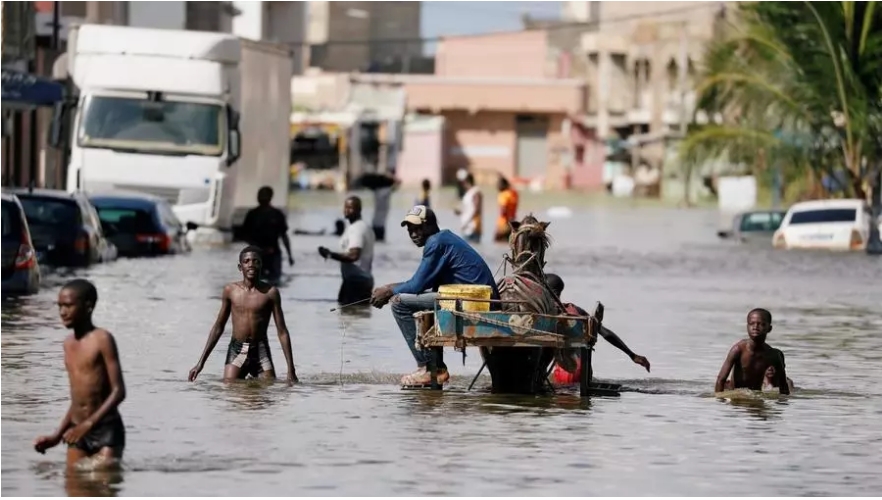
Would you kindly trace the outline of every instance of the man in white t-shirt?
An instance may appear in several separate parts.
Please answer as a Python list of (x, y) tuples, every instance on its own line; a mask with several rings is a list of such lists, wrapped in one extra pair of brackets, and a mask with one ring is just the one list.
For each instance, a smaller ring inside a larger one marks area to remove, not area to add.
[(345, 305), (360, 302), (365, 302), (370, 298), (374, 284), (372, 273), (372, 264), (375, 239), (373, 231), (362, 218), (362, 204), (359, 196), (350, 196), (345, 200), (343, 209), (344, 217), (349, 223), (341, 238), (341, 252), (333, 252), (325, 247), (319, 247), (318, 252), (325, 259), (330, 258), (340, 263), (343, 281), (338, 296), (338, 303)]

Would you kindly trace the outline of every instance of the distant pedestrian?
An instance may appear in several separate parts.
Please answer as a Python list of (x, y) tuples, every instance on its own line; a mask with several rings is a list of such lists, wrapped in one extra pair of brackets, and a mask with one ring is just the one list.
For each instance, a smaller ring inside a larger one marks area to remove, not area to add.
[(344, 216), (349, 223), (340, 241), (342, 252), (334, 252), (323, 246), (318, 247), (319, 254), (325, 259), (330, 258), (340, 263), (342, 282), (337, 301), (342, 304), (350, 304), (370, 299), (374, 284), (372, 273), (372, 263), (375, 238), (373, 232), (362, 219), (362, 206), (361, 199), (357, 196), (350, 196), (345, 200), (343, 208)]
[(380, 185), (373, 188), (374, 198), (374, 211), (372, 221), (372, 228), (374, 232), (376, 241), (385, 241), (385, 227), (391, 203), (391, 195), (401, 182), (391, 174), (379, 174), (387, 178), (386, 185)]
[(466, 176), (462, 184), (466, 191), (462, 198), (461, 208), (455, 210), (456, 214), (460, 216), (462, 234), (463, 238), (472, 243), (480, 243), (482, 232), (482, 217), (483, 199), (482, 194), (474, 179), (473, 175), (469, 173)]
[(502, 241), (507, 242), (511, 232), (510, 222), (516, 219), (519, 197), (517, 191), (513, 189), (508, 181), (505, 177), (500, 176), (497, 185), (499, 190), (498, 201), (500, 212), (497, 222), (495, 237), (495, 241)]
[(243, 239), (249, 244), (259, 248), (266, 263), (264, 267), (264, 275), (271, 280), (276, 280), (281, 276), (282, 266), (282, 258), (279, 243), (280, 238), (287, 252), (289, 265), (293, 266), (294, 262), (290, 247), (286, 217), (284, 213), (270, 204), (274, 194), (272, 188), (267, 185), (259, 189), (257, 196), (258, 206), (247, 213), (242, 227)]
[(420, 205), (428, 207), (426, 208), (431, 208), (430, 199), (431, 184), (430, 180), (426, 178), (422, 180), (421, 186), (421, 190), (420, 194), (415, 201), (415, 205)]

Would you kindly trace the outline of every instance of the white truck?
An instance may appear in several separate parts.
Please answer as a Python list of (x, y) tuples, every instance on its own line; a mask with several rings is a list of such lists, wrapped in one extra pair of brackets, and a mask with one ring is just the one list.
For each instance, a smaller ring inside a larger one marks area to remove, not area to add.
[(225, 236), (240, 226), (248, 209), (255, 206), (257, 190), (264, 184), (274, 189), (274, 206), (287, 207), (289, 187), (289, 117), (291, 110), (290, 83), (293, 63), (287, 48), (272, 43), (250, 41), (230, 34), (83, 24), (71, 30), (65, 68), (76, 89), (75, 98), (57, 109), (51, 142), (61, 144), (61, 125), (72, 112), (66, 189), (90, 192), (119, 189), (134, 190), (167, 198), (180, 220), (220, 231)]

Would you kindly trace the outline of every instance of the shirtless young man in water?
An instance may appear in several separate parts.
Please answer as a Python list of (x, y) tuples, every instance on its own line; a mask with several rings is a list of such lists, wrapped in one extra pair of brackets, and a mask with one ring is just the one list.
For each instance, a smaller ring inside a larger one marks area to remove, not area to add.
[(726, 387), (727, 378), (734, 368), (732, 389), (745, 388), (758, 391), (762, 390), (768, 368), (773, 367), (775, 371), (775, 378), (781, 394), (790, 394), (790, 386), (787, 380), (784, 363), (784, 356), (781, 351), (770, 346), (765, 342), (767, 335), (772, 329), (772, 315), (768, 310), (758, 308), (749, 312), (747, 319), (747, 331), (749, 338), (738, 342), (731, 348), (722, 366), (717, 378), (715, 386), (715, 392), (722, 392)]
[(68, 373), (71, 393), (71, 404), (58, 429), (52, 435), (36, 438), (34, 449), (41, 454), (63, 441), (68, 444), (67, 467), (71, 468), (83, 458), (92, 457), (96, 468), (115, 466), (122, 457), (125, 441), (125, 429), (117, 407), (127, 396), (115, 340), (109, 332), (92, 324), (92, 314), (97, 301), (97, 291), (93, 284), (83, 279), (76, 279), (66, 283), (59, 293), (58, 300), (59, 314), (65, 327), (73, 330), (73, 334), (66, 338), (63, 345), (65, 367)]
[(274, 318), (288, 370), (287, 381), (290, 385), (298, 381), (293, 363), (290, 339), (281, 307), (280, 293), (276, 287), (260, 282), (262, 263), (260, 248), (248, 246), (240, 252), (238, 267), (244, 277), (241, 281), (227, 284), (223, 290), (221, 309), (211, 330), (204, 350), (197, 364), (189, 373), (189, 381), (194, 381), (203, 368), (205, 362), (219, 340), (232, 313), (233, 328), (224, 371), (224, 381), (242, 379), (249, 375), (253, 377), (272, 380), (276, 377), (267, 338), (267, 330), (270, 318)]

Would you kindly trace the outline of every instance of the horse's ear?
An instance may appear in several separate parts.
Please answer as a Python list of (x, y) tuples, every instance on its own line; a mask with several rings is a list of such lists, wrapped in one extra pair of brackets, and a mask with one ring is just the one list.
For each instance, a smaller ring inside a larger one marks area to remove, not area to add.
[(540, 224), (543, 229), (543, 231), (547, 229), (547, 228), (550, 224), (550, 222), (540, 222)]
[(513, 232), (517, 232), (521, 225), (521, 222), (515, 220), (511, 220), (510, 222), (509, 220), (509, 225), (512, 231)]

